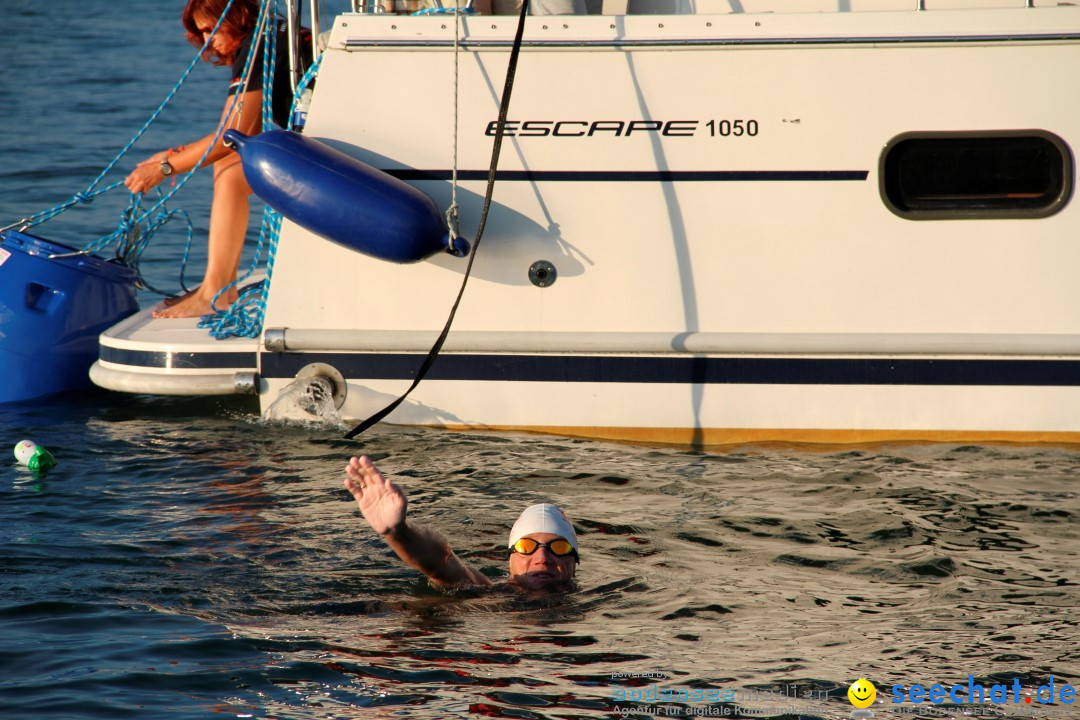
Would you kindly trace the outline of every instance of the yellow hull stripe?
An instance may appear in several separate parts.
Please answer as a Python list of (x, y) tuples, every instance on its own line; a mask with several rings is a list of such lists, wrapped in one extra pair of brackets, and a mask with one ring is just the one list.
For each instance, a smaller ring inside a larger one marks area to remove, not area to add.
[(770, 444), (831, 447), (837, 446), (934, 443), (1051, 445), (1058, 446), (1080, 446), (1080, 432), (953, 430), (878, 430), (826, 429), (660, 428), (582, 426), (486, 426), (447, 425), (435, 426), (454, 431), (524, 432), (613, 441), (690, 447), (697, 448)]

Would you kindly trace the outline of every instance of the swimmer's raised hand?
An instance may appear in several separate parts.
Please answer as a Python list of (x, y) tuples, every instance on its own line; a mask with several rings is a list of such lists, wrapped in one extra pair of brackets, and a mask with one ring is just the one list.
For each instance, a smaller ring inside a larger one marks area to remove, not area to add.
[(406, 522), (407, 498), (396, 485), (385, 478), (367, 457), (351, 457), (347, 465), (344, 484), (356, 500), (365, 519), (374, 530), (381, 534), (387, 543), (407, 565), (422, 572), (436, 584), (445, 586), (490, 585), (490, 580), (480, 572), (466, 565), (456, 556), (446, 538), (436, 531)]
[(345, 487), (353, 495), (365, 519), (375, 531), (385, 536), (404, 526), (407, 510), (407, 499), (398, 487), (384, 477), (367, 456), (351, 458), (346, 467)]

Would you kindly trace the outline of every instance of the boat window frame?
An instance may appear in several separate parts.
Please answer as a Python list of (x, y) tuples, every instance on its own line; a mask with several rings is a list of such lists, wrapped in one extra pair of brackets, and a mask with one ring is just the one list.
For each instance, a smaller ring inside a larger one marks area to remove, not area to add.
[[(922, 221), (932, 220), (981, 219), (1042, 219), (1055, 215), (1066, 207), (1071, 200), (1075, 184), (1075, 163), (1071, 149), (1064, 139), (1052, 132), (1041, 129), (1011, 129), (1007, 130), (925, 131), (906, 132), (895, 136), (886, 143), (881, 152), (878, 171), (879, 191), (882, 201), (891, 212), (904, 219)], [(950, 140), (965, 138), (984, 140), (1000, 138), (1038, 138), (1048, 142), (1057, 149), (1062, 161), (1061, 189), (1048, 204), (1033, 208), (1007, 207), (1000, 208), (972, 207), (923, 208), (911, 209), (898, 206), (890, 195), (889, 161), (890, 155), (900, 144), (913, 140)]]

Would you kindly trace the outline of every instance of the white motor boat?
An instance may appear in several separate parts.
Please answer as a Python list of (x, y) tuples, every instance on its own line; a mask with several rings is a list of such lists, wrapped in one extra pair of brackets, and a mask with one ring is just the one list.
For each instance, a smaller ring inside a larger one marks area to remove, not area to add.
[[(1075, 148), (1080, 142), (1080, 99), (1071, 89), (1080, 58), (1080, 6), (1019, 0), (688, 0), (591, 4), (589, 14), (526, 17), (489, 216), (452, 328), (425, 378), (385, 421), (407, 425), (506, 430), (700, 446), (748, 442), (1006, 441), (1072, 443), (1080, 439), (1080, 210), (1074, 203)], [(299, 379), (327, 383), (342, 418), (359, 421), (406, 391), (443, 328), (463, 280), (469, 259), (439, 252), (418, 262), (387, 262), (284, 220), (259, 338), (217, 341), (189, 320), (154, 320), (146, 310), (103, 333), (92, 379), (103, 387), (129, 392), (181, 394), (257, 393), (266, 409)], [(361, 2), (328, 29), (304, 134), (421, 190), (441, 208), (459, 205), (461, 234), (470, 239), (480, 221), (517, 15), (375, 13)]]

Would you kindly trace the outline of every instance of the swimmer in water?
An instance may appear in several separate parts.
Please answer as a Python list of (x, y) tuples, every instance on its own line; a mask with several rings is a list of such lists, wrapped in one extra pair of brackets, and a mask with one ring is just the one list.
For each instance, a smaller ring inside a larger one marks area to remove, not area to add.
[[(437, 585), (451, 587), (492, 585), (492, 581), (475, 569), (466, 565), (456, 556), (445, 537), (436, 531), (406, 522), (407, 498), (397, 486), (385, 478), (368, 457), (352, 457), (347, 465), (344, 485), (354, 497), (365, 519), (407, 565), (423, 573)], [(579, 559), (576, 533), (566, 515), (553, 504), (537, 504), (524, 510), (512, 527), (508, 543), (510, 583), (520, 588), (534, 590), (563, 586), (573, 579)]]

